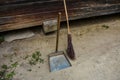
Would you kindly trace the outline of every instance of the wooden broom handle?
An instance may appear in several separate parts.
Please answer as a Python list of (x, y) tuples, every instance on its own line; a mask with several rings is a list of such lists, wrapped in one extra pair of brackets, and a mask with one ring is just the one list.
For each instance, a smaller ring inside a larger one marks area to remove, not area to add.
[(66, 3), (66, 0), (63, 0), (64, 4), (65, 13), (67, 22), (68, 34), (72, 34), (70, 32), (70, 27), (69, 23), (68, 14)]

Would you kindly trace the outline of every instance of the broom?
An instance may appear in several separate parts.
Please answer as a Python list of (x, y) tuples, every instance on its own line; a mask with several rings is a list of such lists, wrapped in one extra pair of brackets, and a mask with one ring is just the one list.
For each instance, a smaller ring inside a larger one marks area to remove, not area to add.
[(73, 48), (72, 39), (72, 38), (70, 30), (69, 22), (68, 18), (68, 14), (66, 4), (66, 0), (63, 0), (64, 4), (65, 13), (67, 22), (68, 34), (67, 33), (68, 39), (68, 43), (67, 50), (67, 54), (70, 59), (73, 60), (75, 59), (75, 53)]

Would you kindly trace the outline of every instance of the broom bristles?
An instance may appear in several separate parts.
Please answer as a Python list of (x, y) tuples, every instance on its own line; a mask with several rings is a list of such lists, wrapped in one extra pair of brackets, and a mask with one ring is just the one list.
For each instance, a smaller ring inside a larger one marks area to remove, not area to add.
[(71, 34), (68, 34), (68, 42), (67, 53), (68, 57), (73, 60), (75, 59), (75, 52), (74, 51), (72, 42), (72, 38)]

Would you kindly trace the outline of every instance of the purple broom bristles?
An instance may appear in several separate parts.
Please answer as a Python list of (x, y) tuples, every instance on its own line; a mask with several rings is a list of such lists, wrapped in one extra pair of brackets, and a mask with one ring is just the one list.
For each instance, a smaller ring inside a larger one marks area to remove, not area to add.
[(71, 34), (68, 34), (68, 42), (67, 53), (68, 57), (72, 60), (76, 59), (75, 58), (75, 53), (73, 47)]

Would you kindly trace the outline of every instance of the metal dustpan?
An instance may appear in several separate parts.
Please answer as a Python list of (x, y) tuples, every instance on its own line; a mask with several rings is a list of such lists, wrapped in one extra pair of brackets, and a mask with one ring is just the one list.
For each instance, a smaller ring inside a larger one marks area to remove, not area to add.
[(49, 56), (49, 60), (50, 72), (52, 72), (56, 71), (70, 67), (71, 65), (69, 61), (66, 56), (65, 57), (64, 51), (58, 51), (58, 47), (59, 35), (60, 23), (61, 17), (61, 13), (59, 13), (58, 17), (58, 21), (57, 32), (56, 45), (56, 51), (55, 52), (50, 54)]
[(60, 51), (56, 53), (52, 53), (49, 57), (49, 60), (50, 64), (49, 62), (50, 68), (50, 72), (52, 72), (56, 71), (70, 67), (71, 65), (66, 56), (65, 56), (63, 51)]

